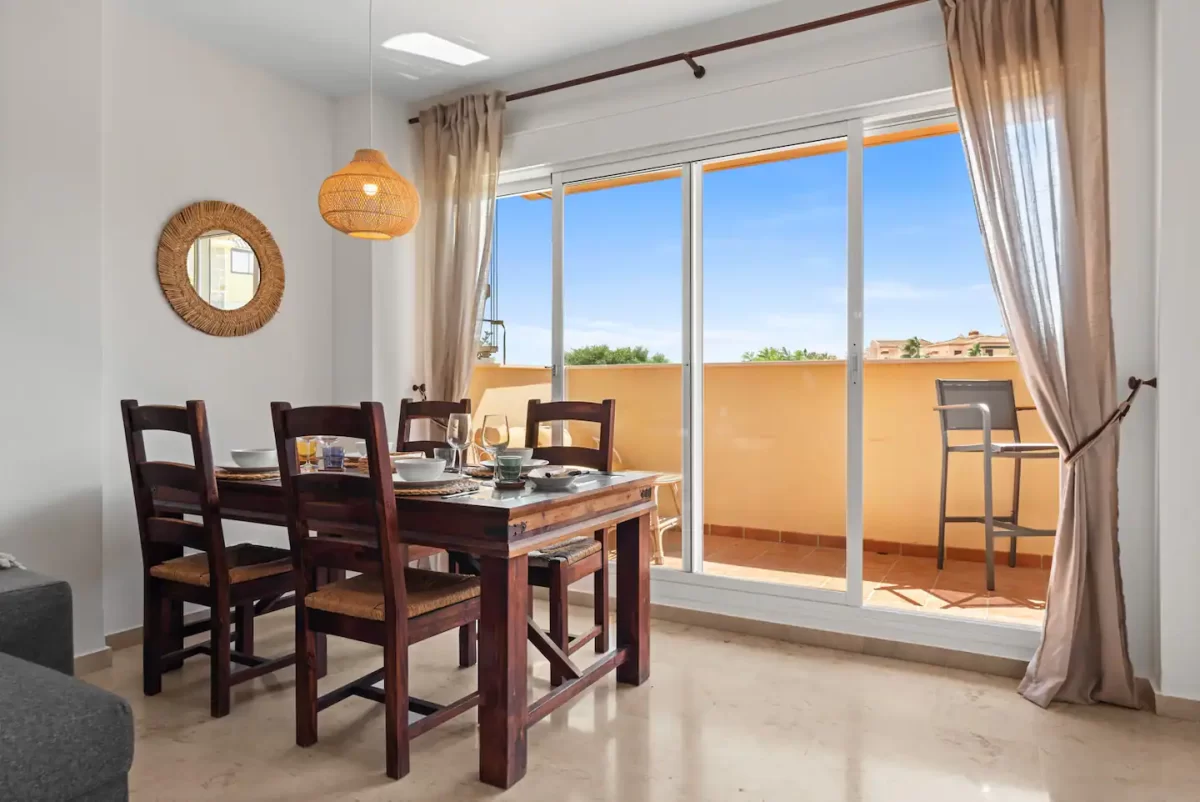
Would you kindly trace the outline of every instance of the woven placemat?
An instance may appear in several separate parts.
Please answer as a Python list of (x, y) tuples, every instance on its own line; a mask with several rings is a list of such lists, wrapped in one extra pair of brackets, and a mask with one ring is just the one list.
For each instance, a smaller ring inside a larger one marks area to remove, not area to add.
[(478, 482), (470, 479), (463, 479), (441, 487), (431, 488), (407, 488), (400, 486), (395, 487), (395, 495), (400, 496), (446, 496), (476, 490), (482, 485)]
[(480, 466), (467, 466), (464, 470), (465, 474), (472, 477), (484, 479), (490, 479), (494, 478), (494, 469)]
[(257, 473), (229, 472), (216, 468), (215, 473), (216, 478), (220, 480), (243, 481), (262, 481), (280, 478), (280, 472), (277, 470), (268, 471)]

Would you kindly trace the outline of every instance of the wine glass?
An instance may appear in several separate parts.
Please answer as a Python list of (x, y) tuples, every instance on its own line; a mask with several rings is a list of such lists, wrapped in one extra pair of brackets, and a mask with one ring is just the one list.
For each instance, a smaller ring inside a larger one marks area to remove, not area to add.
[(316, 437), (298, 437), (296, 448), (300, 472), (305, 473), (311, 472), (315, 470), (316, 454)]
[(471, 433), (471, 422), (470, 415), (465, 413), (455, 413), (448, 416), (446, 431), (447, 442), (456, 452), (456, 463), (459, 476), (463, 475), (465, 451), (469, 444)]
[(508, 421), (506, 415), (484, 415), (480, 441), (483, 448), (491, 457), (494, 469), (496, 464), (496, 456), (508, 446), (510, 437)]

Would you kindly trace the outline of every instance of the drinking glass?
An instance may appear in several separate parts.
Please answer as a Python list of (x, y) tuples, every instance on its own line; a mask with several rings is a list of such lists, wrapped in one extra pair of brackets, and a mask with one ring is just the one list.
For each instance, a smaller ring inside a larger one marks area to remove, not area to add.
[(448, 447), (444, 448), (433, 448), (433, 457), (436, 459), (441, 459), (445, 460), (446, 466), (445, 471), (451, 471), (455, 460), (456, 452), (455, 448)]
[(508, 422), (506, 416), (493, 414), (484, 417), (481, 429), (481, 435), (480, 439), (483, 449), (490, 455), (495, 468), (497, 454), (508, 447), (510, 435)]
[(330, 469), (326, 461), (326, 452), (328, 448), (338, 441), (339, 437), (330, 435), (319, 435), (315, 438), (321, 445), (317, 460), (318, 464), (318, 469), (322, 470), (326, 470)]
[(454, 450), (456, 454), (456, 463), (459, 476), (463, 475), (465, 451), (470, 442), (471, 430), (471, 419), (469, 414), (461, 413), (454, 413), (448, 417), (446, 430), (447, 442)]
[(495, 476), (498, 482), (513, 483), (520, 481), (523, 464), (523, 456), (519, 454), (503, 454), (503, 453), (496, 456), (495, 469)]
[(315, 471), (316, 453), (316, 438), (312, 437), (298, 437), (296, 449), (301, 474)]

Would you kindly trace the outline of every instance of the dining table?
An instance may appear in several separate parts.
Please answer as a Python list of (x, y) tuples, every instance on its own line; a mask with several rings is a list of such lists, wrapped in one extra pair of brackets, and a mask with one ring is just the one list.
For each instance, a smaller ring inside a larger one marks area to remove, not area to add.
[[(570, 490), (553, 492), (534, 489), (500, 490), (484, 482), (477, 491), (448, 497), (398, 495), (396, 499), (402, 541), (418, 549), (460, 551), (478, 557), (481, 585), (481, 610), (478, 628), (479, 738), (479, 768), (481, 782), (508, 789), (526, 774), (528, 728), (615, 670), (617, 683), (637, 686), (648, 680), (650, 667), (649, 576), (651, 553), (651, 517), (655, 508), (653, 471), (595, 472)], [(610, 529), (616, 529), (615, 642), (589, 666), (580, 666), (554, 642), (529, 613), (528, 554), (579, 535)], [(218, 478), (221, 518), (287, 527), (283, 490), (278, 479), (254, 481)], [(559, 669), (566, 681), (529, 703), (528, 644)], [(198, 514), (194, 500), (165, 490), (155, 492), (156, 513), (166, 515)]]

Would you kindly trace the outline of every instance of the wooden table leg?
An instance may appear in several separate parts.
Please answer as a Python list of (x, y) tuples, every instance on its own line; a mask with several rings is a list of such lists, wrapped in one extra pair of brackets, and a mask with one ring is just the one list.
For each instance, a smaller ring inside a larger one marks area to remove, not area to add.
[(480, 732), (480, 778), (482, 782), (502, 788), (510, 788), (525, 775), (527, 754), (527, 631), (528, 559), (522, 556), (510, 559), (491, 557), (481, 558), (481, 612), (478, 637), (478, 677), (480, 696), (479, 722)]
[(629, 655), (625, 662), (617, 668), (617, 678), (620, 683), (639, 685), (648, 679), (649, 674), (650, 542), (650, 513), (645, 513), (638, 518), (622, 522), (617, 525), (617, 590), (616, 611), (618, 648), (628, 647)]

